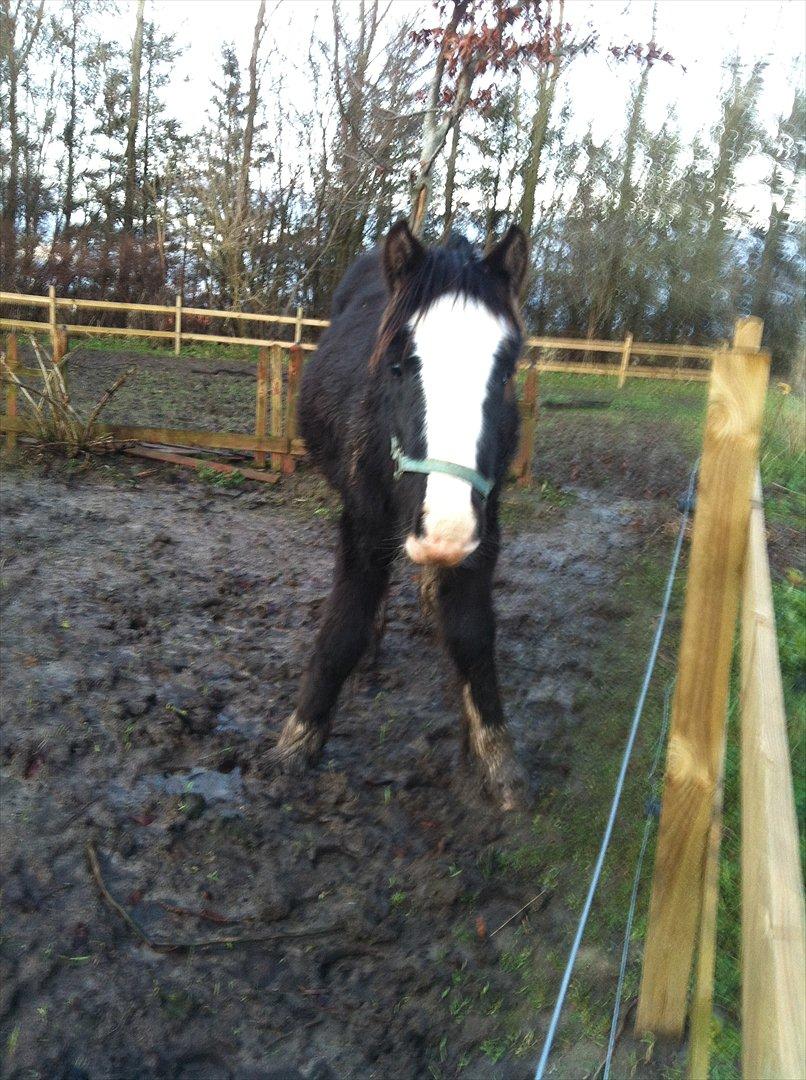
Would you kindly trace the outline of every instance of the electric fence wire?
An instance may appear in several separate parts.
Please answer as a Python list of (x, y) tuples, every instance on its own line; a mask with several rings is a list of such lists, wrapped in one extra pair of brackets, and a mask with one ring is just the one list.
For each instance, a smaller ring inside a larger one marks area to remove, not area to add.
[(670, 606), (672, 592), (692, 505), (699, 462), (692, 469), (685, 499), (683, 503), (681, 521), (664, 592), (663, 600), (642, 683), (625, 747), (610, 809), (591, 880), (570, 951), (535, 1075), (535, 1080), (542, 1080), (559, 1026), (559, 1022), (595, 894), (600, 880), (622, 795), (627, 772), (658, 654)]
[(637, 898), (641, 880), (643, 864), (653, 825), (657, 819), (658, 808), (651, 794), (651, 786), (661, 759), (669, 724), (671, 703), (671, 693), (675, 684), (674, 678), (667, 685), (664, 692), (663, 717), (653, 760), (647, 776), (647, 783), (650, 790), (647, 800), (645, 824), (633, 882), (622, 948), (618, 979), (608, 1044), (604, 1065), (602, 1080), (609, 1080), (613, 1054), (616, 1046), (620, 1013), (633, 924), (637, 903)]

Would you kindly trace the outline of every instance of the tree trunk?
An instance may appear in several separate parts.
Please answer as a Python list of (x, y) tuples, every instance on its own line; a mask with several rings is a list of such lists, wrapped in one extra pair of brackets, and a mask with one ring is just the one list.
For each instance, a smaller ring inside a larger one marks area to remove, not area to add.
[[(538, 105), (531, 124), (528, 153), (523, 167), (523, 191), (520, 208), (520, 225), (531, 240), (534, 224), (535, 199), (540, 167), (541, 158), (545, 144), (560, 70), (561, 55), (559, 42), (550, 66), (543, 66), (540, 71)], [(557, 25), (561, 34), (564, 23), (564, 0), (561, 0)]]
[[(440, 120), (439, 113), (442, 84), (446, 63), (444, 52), (440, 49), (429, 88), (428, 99), (423, 124), (419, 167), (412, 186), (412, 200), (411, 229), (418, 237), (422, 232), (431, 192), (432, 167), (442, 149), (452, 126), (458, 119), (468, 100), (473, 77), (472, 63), (468, 61), (459, 78), (455, 100), (448, 116)], [(445, 33), (446, 38), (453, 35), (467, 7), (467, 0), (454, 0), (453, 12)]]
[(15, 51), (15, 43), (19, 4), (12, 10), (10, 0), (0, 0), (0, 56), (5, 52), (8, 86), (9, 156), (9, 170), (2, 217), (0, 268), (0, 282), (10, 288), (14, 275), (16, 240), (16, 225), (19, 209), (19, 166), (20, 148), (19, 117), (17, 108), (19, 75), (24, 69), (41, 27), (44, 11), (44, 0), (42, 0), (25, 32), (19, 51)]
[(71, 6), (72, 14), (72, 31), (70, 41), (70, 73), (69, 114), (64, 133), (64, 141), (67, 159), (63, 212), (64, 219), (63, 230), (65, 235), (69, 236), (75, 205), (75, 165), (77, 102), (77, 67), (76, 58), (78, 14), (76, 0), (72, 0)]
[[(769, 313), (773, 279), (773, 269), (781, 238), (782, 226), (787, 218), (789, 200), (787, 196), (783, 206), (777, 206), (773, 200), (763, 245), (761, 259), (756, 273), (751, 305), (751, 313), (766, 318)], [(774, 189), (779, 175), (776, 167), (770, 185)]]
[(258, 95), (258, 83), (257, 68), (258, 54), (264, 31), (265, 0), (260, 0), (259, 8), (254, 30), (252, 50), (249, 65), (249, 86), (246, 115), (238, 197), (238, 219), (241, 224), (246, 222), (249, 210), (250, 187), (249, 183)]
[[(635, 92), (632, 99), (625, 138), (623, 166), (617, 204), (613, 214), (612, 243), (612, 255), (601, 279), (599, 288), (593, 297), (588, 319), (587, 338), (592, 339), (599, 331), (605, 338), (612, 332), (617, 306), (620, 279), (624, 263), (625, 237), (628, 217), (635, 195), (632, 179), (639, 133), (647, 90), (650, 65), (645, 63)], [(653, 8), (651, 40), (654, 40), (657, 17), (657, 0)]]
[(126, 154), (125, 193), (124, 198), (123, 221), (124, 232), (131, 233), (133, 229), (135, 195), (136, 187), (136, 139), (139, 120), (140, 96), (140, 83), (143, 31), (144, 7), (145, 0), (138, 0), (137, 9), (135, 34), (132, 45), (130, 99)]
[(154, 56), (154, 36), (155, 28), (153, 22), (149, 24), (146, 43), (146, 55), (147, 59), (143, 151), (142, 202), (142, 229), (143, 237), (146, 238), (148, 233), (148, 221), (150, 205), (149, 178), (152, 95), (152, 75)]
[(495, 243), (497, 224), (499, 215), (498, 206), (498, 200), (501, 184), (501, 174), (505, 148), (506, 130), (502, 127), (496, 164), (496, 169), (486, 223), (485, 251), (491, 251)]
[(447, 239), (452, 227), (454, 215), (454, 208), (453, 203), (455, 191), (456, 166), (460, 132), (460, 123), (458, 119), (453, 128), (451, 139), (451, 146), (447, 163), (447, 170), (445, 192), (445, 208), (443, 226), (443, 240)]

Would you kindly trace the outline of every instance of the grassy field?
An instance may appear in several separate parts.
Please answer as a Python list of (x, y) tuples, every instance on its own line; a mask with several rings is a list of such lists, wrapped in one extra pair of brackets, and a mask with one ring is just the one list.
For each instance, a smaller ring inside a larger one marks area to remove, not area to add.
[[(682, 476), (696, 458), (701, 439), (706, 391), (704, 386), (633, 381), (619, 393), (611, 380), (550, 374), (541, 379), (541, 400), (599, 399), (611, 402), (605, 409), (588, 412), (583, 419), (575, 412), (542, 410), (536, 469), (542, 471), (541, 449), (554, 479), (569, 466), (568, 444), (584, 430), (588, 480), (612, 482), (623, 486), (626, 476), (655, 494), (664, 489), (669, 473), (677, 479), (677, 490), (682, 490)], [(804, 403), (774, 381), (768, 397), (760, 455), (780, 654), (784, 684), (797, 812), (801, 830), (802, 855), (806, 823), (806, 571), (806, 463)], [(720, 1080), (739, 1076), (740, 1026), (740, 829), (737, 677), (732, 680), (720, 889), (715, 997), (716, 1030), (711, 1076)], [(629, 627), (606, 664), (610, 677), (603, 691), (608, 709), (627, 710), (632, 700), (622, 687), (635, 685), (648, 641), (630, 641)], [(646, 603), (657, 603), (666, 566), (654, 550), (635, 566), (627, 585)], [(607, 905), (598, 911), (591, 937), (606, 941), (608, 923), (621, 923), (627, 897), (626, 882), (606, 891)], [(656, 678), (655, 694), (647, 714), (651, 728), (657, 721), (659, 685), (674, 677), (673, 644), (679, 628), (673, 620)], [(590, 774), (605, 790), (610, 790), (617, 763), (615, 756), (604, 771), (596, 754)], [(579, 856), (589, 859), (593, 843), (583, 812), (577, 823)], [(634, 784), (622, 812), (624, 817), (640, 816), (640, 792), (636, 792)], [(679, 455), (679, 465), (657, 473), (665, 452)], [(644, 940), (646, 901), (635, 931), (636, 942)], [(628, 974), (628, 992), (637, 992), (638, 966)], [(633, 778), (641, 775), (646, 745), (635, 763)], [(631, 864), (634, 844), (628, 840), (623, 860)], [(547, 449), (559, 443), (564, 450), (560, 461)], [(678, 581), (675, 609), (680, 612), (683, 591)]]

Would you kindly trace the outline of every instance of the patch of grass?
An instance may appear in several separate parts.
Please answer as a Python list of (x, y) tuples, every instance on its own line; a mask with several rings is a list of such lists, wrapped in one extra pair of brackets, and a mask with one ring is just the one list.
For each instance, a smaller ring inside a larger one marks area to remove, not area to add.
[(217, 487), (227, 489), (233, 489), (241, 487), (245, 481), (245, 476), (237, 469), (230, 473), (222, 473), (207, 466), (198, 466), (197, 473), (200, 479)]
[(173, 346), (159, 343), (154, 339), (146, 339), (126, 336), (122, 331), (120, 336), (106, 335), (97, 337), (90, 335), (74, 335), (70, 343), (73, 348), (86, 347), (94, 351), (115, 353), (116, 352), (136, 353), (151, 357), (163, 357), (167, 359), (198, 358), (241, 360), (257, 361), (259, 346), (250, 346), (200, 342), (183, 342), (179, 357), (175, 357)]

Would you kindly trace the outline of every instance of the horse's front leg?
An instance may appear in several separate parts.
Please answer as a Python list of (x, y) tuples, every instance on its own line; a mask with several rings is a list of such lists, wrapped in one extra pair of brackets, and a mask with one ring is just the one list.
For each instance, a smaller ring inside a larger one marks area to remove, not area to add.
[(288, 771), (297, 771), (316, 760), (328, 736), (338, 696), (343, 684), (361, 657), (371, 636), (374, 618), (387, 587), (392, 553), (391, 543), (367, 535), (346, 511), (341, 521), (334, 585), (328, 598), (311, 659), (303, 675), (295, 710), (286, 721), (270, 757)]
[(459, 674), (465, 725), (466, 746), (480, 764), (488, 788), (503, 810), (514, 810), (525, 787), (525, 775), (514, 754), (502, 707), (494, 652), (495, 638), (495, 618), (492, 603), (491, 589), (495, 558), (495, 552), (465, 566), (439, 571), (437, 578), (437, 605), (442, 638)]

